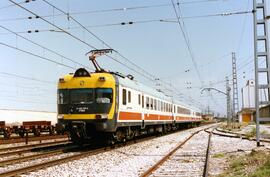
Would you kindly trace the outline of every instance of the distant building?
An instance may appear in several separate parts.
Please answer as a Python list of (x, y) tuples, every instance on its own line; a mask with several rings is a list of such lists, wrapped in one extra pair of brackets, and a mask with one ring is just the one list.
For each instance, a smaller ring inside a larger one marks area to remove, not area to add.
[(239, 115), (239, 122), (250, 122), (255, 120), (254, 118), (254, 114), (256, 110), (255, 107), (255, 81), (253, 80), (248, 80), (246, 86), (241, 89), (242, 97), (242, 108), (238, 115)]
[(242, 88), (241, 93), (242, 91), (242, 109), (255, 109), (255, 81), (253, 80), (248, 80), (246, 86)]
[(214, 114), (208, 113), (210, 114), (203, 114), (202, 117), (203, 120), (212, 121), (214, 117)]

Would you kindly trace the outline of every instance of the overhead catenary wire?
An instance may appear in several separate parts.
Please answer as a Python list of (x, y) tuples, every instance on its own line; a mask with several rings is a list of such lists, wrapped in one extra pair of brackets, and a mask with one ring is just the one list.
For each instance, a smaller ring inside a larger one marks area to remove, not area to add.
[[(88, 25), (84, 27), (90, 28), (101, 27), (120, 26), (128, 25), (141, 24), (158, 22), (167, 23), (177, 23), (177, 18), (167, 17), (169, 18), (157, 19), (139, 20), (132, 20), (124, 22), (109, 23), (105, 24), (89, 25)], [(250, 13), (251, 15), (252, 11), (241, 11), (229, 12), (210, 14), (199, 15), (187, 16), (183, 16), (178, 18), (185, 19), (193, 19), (202, 18), (221, 17), (227, 17), (237, 15), (245, 15)], [(26, 17), (13, 18), (5, 19), (0, 19), (0, 22), (16, 21), (21, 20), (32, 20), (40, 18), (44, 16), (30, 16)], [(76, 27), (71, 27), (68, 29), (76, 29), (81, 28), (78, 26)], [(43, 30), (38, 30), (41, 31)], [(50, 30), (45, 30), (48, 31)]]
[[(96, 47), (88, 43), (76, 36), (67, 31), (60, 27), (49, 21), (44, 18), (40, 17), (40, 19), (54, 27), (58, 29), (66, 34), (67, 34), (73, 38), (86, 45), (91, 48), (96, 49), (97, 49)], [(149, 77), (150, 76), (145, 76), (147, 75), (140, 73), (142, 72), (139, 72), (135, 69), (134, 69), (119, 61), (113, 57), (109, 55), (106, 55), (110, 58), (116, 62), (124, 66), (132, 71), (134, 71), (134, 72), (139, 74), (140, 75), (141, 75), (146, 78), (149, 79), (149, 80), (154, 82), (154, 79)], [(35, 16), (37, 16), (39, 15), (30, 10), (20, 5), (12, 0), (8, 0), (11, 2), (15, 4), (19, 7)]]
[[(13, 4), (11, 4), (4, 6), (0, 7), (0, 10), (12, 7), (17, 6)], [(18, 2), (18, 4), (22, 4), (27, 3), (34, 1), (37, 1), (35, 0), (23, 0), (25, 1)]]
[[(169, 7), (172, 5), (169, 3), (162, 3), (164, 4), (147, 5), (141, 6), (123, 7), (108, 9), (103, 9), (87, 11), (75, 12), (69, 12), (70, 15), (79, 15), (92, 14), (99, 13), (112, 12), (125, 11), (132, 10), (145, 9), (163, 7)], [(202, 3), (213, 2), (222, 1), (220, 0), (202, 0), (198, 1), (193, 1), (183, 2), (179, 2), (179, 4), (195, 4)], [(63, 14), (55, 14), (51, 15), (43, 15), (44, 18), (51, 17), (63, 16)], [(0, 10), (3, 9), (11, 7), (16, 6), (15, 4), (5, 6), (1, 7), (0, 6)], [(31, 2), (31, 0), (25, 0), (26, 1), (19, 2), (19, 4), (21, 4)], [(38, 16), (34, 16), (36, 17), (25, 17), (28, 18), (38, 18)], [(21, 20), (19, 17), (17, 20)], [(32, 1), (36, 1), (34, 0), (32, 0)], [(25, 19), (24, 17), (23, 19)], [(11, 18), (10, 20), (12, 20)], [(15, 18), (14, 20), (16, 20)]]
[(43, 83), (55, 85), (56, 83), (57, 82), (43, 80), (39, 79), (26, 76), (16, 74), (7, 72), (0, 72), (1, 75), (11, 76), (14, 77), (28, 80), (35, 81)]
[[(100, 41), (101, 43), (112, 49), (114, 49), (111, 46), (102, 39), (95, 34), (84, 26), (84, 25), (77, 20), (68, 13), (57, 7), (51, 3), (46, 0), (41, 0), (52, 7), (56, 9), (67, 16), (67, 17), (75, 22), (82, 28), (88, 32), (90, 34)], [(139, 69), (144, 73), (145, 73), (151, 77), (155, 78), (155, 76), (154, 76), (133, 62), (118, 51), (116, 50), (114, 50), (117, 54), (130, 63), (134, 66)], [(108, 57), (112, 58), (111, 56), (107, 55)]]
[(0, 45), (16, 50), (22, 52), (33, 56), (42, 60), (43, 60), (53, 63), (66, 67), (72, 69), (77, 69), (73, 67), (59, 62), (53, 60), (43, 56), (41, 56), (37, 54), (21, 49), (15, 46), (10, 45), (2, 42), (0, 42)]
[(23, 39), (33, 44), (42, 48), (43, 49), (48, 51), (61, 57), (62, 58), (63, 58), (74, 63), (89, 69), (90, 70), (94, 70), (90, 68), (89, 67), (78, 62), (72, 59), (66, 57), (61, 54), (60, 55), (57, 51), (56, 53), (55, 51), (44, 46), (39, 44), (38, 43), (31, 40), (11, 30), (1, 25), (0, 24), (0, 28), (4, 29), (17, 36), (18, 36)]
[(171, 2), (173, 6), (174, 11), (177, 19), (178, 23), (179, 26), (181, 31), (184, 38), (184, 40), (187, 46), (189, 53), (195, 69), (198, 77), (201, 83), (201, 85), (203, 85), (203, 81), (198, 69), (197, 64), (195, 60), (194, 55), (192, 51), (192, 50), (188, 36), (185, 34), (185, 30), (183, 26), (180, 21), (180, 17), (178, 15), (175, 5), (173, 0), (171, 0)]
[[(245, 14), (244, 19), (244, 20), (241, 31), (240, 36), (239, 42), (237, 47), (236, 50), (238, 54), (240, 50), (240, 49), (243, 39), (243, 38), (246, 28), (245, 28), (247, 20), (247, 14)], [(248, 11), (250, 0), (247, 1), (246, 11)]]
[[(70, 33), (66, 31), (60, 27), (41, 17), (40, 19), (41, 19), (46, 22), (55, 27), (61, 31), (64, 32), (77, 40), (78, 40), (83, 43), (87, 45), (92, 48), (96, 49), (95, 47), (89, 44), (77, 37)], [(156, 81), (151, 77), (146, 75), (139, 72), (135, 69), (132, 68), (121, 62), (110, 56), (107, 56), (110, 58), (123, 65), (127, 68), (137, 73), (154, 82)], [(37, 14), (26, 8), (19, 5), (18, 6), (27, 11), (33, 15), (36, 15), (37, 17)], [(8, 1), (15, 3), (15, 4), (17, 3), (11, 0)]]

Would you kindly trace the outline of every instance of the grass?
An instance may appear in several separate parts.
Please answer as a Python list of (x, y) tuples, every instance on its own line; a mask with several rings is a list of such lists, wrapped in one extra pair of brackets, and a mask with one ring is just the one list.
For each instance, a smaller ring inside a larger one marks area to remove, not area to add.
[(235, 123), (231, 123), (230, 125), (227, 125), (227, 123), (222, 123), (224, 124), (220, 125), (220, 128), (224, 130), (234, 131), (238, 131), (243, 128), (247, 126), (249, 124), (245, 123), (239, 123), (233, 122)]
[(217, 153), (219, 154), (215, 154), (214, 153), (213, 158), (221, 158), (225, 157), (225, 154), (221, 153)]
[(255, 137), (256, 133), (256, 128), (254, 126), (251, 131), (247, 133), (246, 134), (247, 137), (252, 138), (250, 137)]
[(270, 177), (270, 154), (269, 152), (261, 151), (252, 151), (251, 153), (247, 155), (235, 156), (231, 158), (229, 168), (222, 174), (218, 176), (222, 177)]

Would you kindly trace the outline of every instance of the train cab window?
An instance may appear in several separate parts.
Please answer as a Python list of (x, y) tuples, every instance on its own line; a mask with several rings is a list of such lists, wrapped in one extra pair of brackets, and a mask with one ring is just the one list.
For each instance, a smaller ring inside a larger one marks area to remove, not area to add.
[(125, 105), (126, 105), (127, 101), (126, 100), (126, 96), (127, 92), (126, 94), (126, 89), (123, 89), (122, 92), (122, 104)]
[(73, 104), (86, 104), (93, 103), (94, 101), (94, 90), (92, 89), (71, 89), (70, 92), (70, 103)]
[(144, 96), (142, 96), (142, 108), (144, 108)]
[(141, 103), (141, 96), (142, 95), (138, 94), (138, 102), (139, 106)]
[(67, 104), (68, 102), (68, 90), (60, 89), (62, 90), (58, 90), (58, 98), (57, 101), (58, 99), (58, 104)]
[(99, 88), (97, 89), (96, 90), (96, 94), (95, 92), (96, 98), (96, 102), (99, 103), (112, 103), (113, 99), (113, 92), (111, 88)]
[(131, 103), (131, 91), (128, 91), (128, 103)]

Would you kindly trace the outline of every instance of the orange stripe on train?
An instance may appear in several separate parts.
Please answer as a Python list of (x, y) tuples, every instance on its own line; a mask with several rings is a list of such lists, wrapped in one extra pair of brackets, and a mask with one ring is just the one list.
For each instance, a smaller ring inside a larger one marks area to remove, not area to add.
[[(141, 113), (127, 112), (120, 112), (119, 115), (119, 120), (142, 120), (142, 115)], [(152, 114), (145, 114), (144, 116), (145, 120), (173, 120), (173, 117), (171, 116), (162, 115)], [(176, 116), (175, 120), (178, 121), (195, 121), (199, 119), (188, 117), (184, 117)]]
[(119, 115), (119, 120), (142, 120), (142, 116), (141, 115), (143, 114), (139, 113), (125, 112), (120, 112)]

